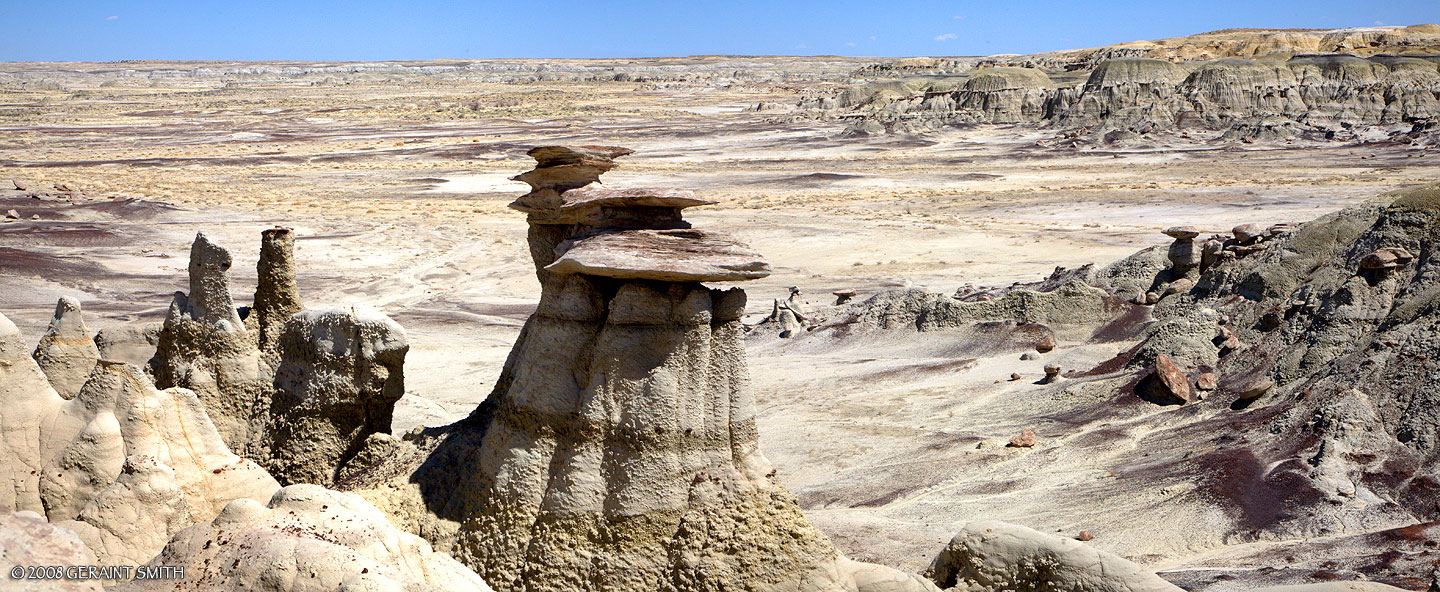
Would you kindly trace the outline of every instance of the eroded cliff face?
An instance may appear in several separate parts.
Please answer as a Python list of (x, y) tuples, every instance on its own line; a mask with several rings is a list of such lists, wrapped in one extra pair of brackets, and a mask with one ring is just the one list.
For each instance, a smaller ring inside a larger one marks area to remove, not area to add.
[[(1037, 124), (1067, 131), (1093, 132), (1107, 140), (1160, 131), (1208, 130), (1226, 132), (1225, 140), (1288, 139), (1300, 137), (1349, 139), (1381, 126), (1418, 125), (1425, 132), (1440, 114), (1440, 36), (1419, 29), (1403, 34), (1394, 31), (1298, 32), (1252, 35), (1245, 41), (1202, 43), (1208, 50), (1182, 51), (1173, 46), (1142, 49), (1125, 44), (1065, 57), (991, 58), (965, 63), (931, 62), (896, 71), (861, 71), (861, 76), (904, 74), (912, 78), (859, 85), (831, 98), (811, 99), (801, 103), (802, 112), (843, 113), (852, 120), (847, 135), (923, 131), (947, 125), (969, 123)], [(1355, 48), (1393, 47), (1397, 52), (1360, 51)], [(1388, 134), (1415, 131), (1386, 128)]]

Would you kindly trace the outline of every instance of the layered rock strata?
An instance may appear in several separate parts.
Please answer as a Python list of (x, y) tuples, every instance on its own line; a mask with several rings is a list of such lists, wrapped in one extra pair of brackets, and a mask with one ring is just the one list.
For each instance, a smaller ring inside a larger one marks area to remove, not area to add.
[(1430, 56), (1370, 56), (1307, 54), (1283, 59), (1224, 59), (1175, 62), (1140, 56), (1113, 56), (1095, 63), (1083, 85), (1066, 85), (1069, 70), (1050, 73), (1035, 68), (984, 67), (971, 71), (969, 79), (950, 90), (937, 91), (920, 84), (874, 83), (862, 87), (864, 100), (812, 101), (801, 106), (822, 110), (847, 109), (855, 114), (848, 130), (921, 130), (944, 124), (980, 122), (1044, 124), (1066, 130), (1096, 130), (1107, 142), (1161, 130), (1220, 130), (1226, 140), (1314, 138), (1353, 138), (1365, 127), (1432, 122), (1440, 115), (1440, 61)]

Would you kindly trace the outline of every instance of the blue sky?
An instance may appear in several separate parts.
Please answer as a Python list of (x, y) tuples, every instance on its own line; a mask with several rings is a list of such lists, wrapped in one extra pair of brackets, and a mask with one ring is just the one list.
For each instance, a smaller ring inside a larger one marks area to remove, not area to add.
[(1045, 51), (1182, 35), (1230, 27), (1336, 27), (1440, 22), (1440, 1), (1408, 1), (1252, 0), (1086, 2), (1073, 0), (887, 2), (883, 0), (715, 1), (532, 0), (521, 2), (447, 2), (442, 0), (322, 2), (251, 0), (140, 0), (83, 2), (32, 0), (0, 0), (0, 21), (5, 23), (0, 40), (0, 61), (159, 59), (236, 60), (357, 60), (467, 58), (651, 57), (713, 54), (901, 56), (980, 55)]

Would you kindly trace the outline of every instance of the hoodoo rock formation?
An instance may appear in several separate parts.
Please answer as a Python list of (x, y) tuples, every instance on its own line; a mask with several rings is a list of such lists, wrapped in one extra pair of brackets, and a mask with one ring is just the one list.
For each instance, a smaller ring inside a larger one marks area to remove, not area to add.
[(268, 433), (268, 467), (277, 478), (287, 483), (333, 484), (339, 471), (362, 450), (371, 435), (390, 433), (394, 405), (404, 393), (403, 362), (409, 347), (404, 329), (388, 317), (376, 311), (351, 308), (300, 312), (289, 319), (279, 339), (278, 364), (271, 414), (276, 420)]
[[(251, 326), (258, 332), (257, 339), (260, 350), (272, 357), (279, 348), (280, 336), (290, 318), (304, 309), (299, 294), (294, 257), (294, 233), (290, 228), (276, 227), (262, 232), (261, 250), (257, 268), (257, 287), (249, 321), (253, 319)], [(272, 359), (271, 366), (276, 366)]]
[(233, 450), (246, 455), (253, 454), (253, 443), (265, 430), (273, 370), (262, 358), (254, 335), (246, 329), (231, 296), (228, 271), (233, 260), (228, 250), (210, 241), (203, 233), (198, 233), (191, 249), (189, 271), (190, 293), (176, 292), (159, 337), (156, 353), (150, 364), (158, 387), (185, 387), (199, 395), (222, 437)]
[(237, 309), (229, 290), (230, 253), (200, 233), (191, 248), (190, 294), (177, 293), (158, 338), (158, 348), (149, 363), (159, 385), (194, 389), (230, 446), (265, 467), (283, 484), (308, 483), (331, 486), (353, 458), (367, 464), (392, 446), (391, 419), (396, 401), (404, 394), (403, 363), (409, 347), (404, 330), (383, 313), (362, 308), (304, 311), (297, 286), (293, 230), (277, 227), (263, 231), (254, 304), (247, 309)]
[(46, 333), (41, 339), (33, 355), (57, 393), (66, 399), (74, 399), (96, 363), (100, 358), (100, 353), (83, 319), (78, 300), (70, 297), (62, 297), (57, 303), (54, 315)]
[[(923, 578), (845, 559), (801, 513), (793, 495), (775, 481), (775, 470), (759, 451), (753, 399), (749, 391), (740, 318), (746, 302), (743, 290), (708, 288), (699, 282), (758, 278), (769, 272), (762, 257), (727, 238), (691, 229), (680, 216), (682, 209), (705, 203), (684, 192), (654, 190), (613, 190), (589, 185), (628, 149), (543, 147), (531, 151), (539, 166), (518, 178), (533, 188), (511, 206), (530, 215), (529, 244), (543, 291), (538, 309), (525, 325), (491, 396), (466, 420), (418, 440), (417, 469), (377, 466), (369, 476), (401, 475), (401, 479), (364, 492), (382, 507), (475, 569), (496, 589), (513, 591), (646, 590), (887, 591), (934, 590)], [(440, 519), (417, 515), (427, 510)]]

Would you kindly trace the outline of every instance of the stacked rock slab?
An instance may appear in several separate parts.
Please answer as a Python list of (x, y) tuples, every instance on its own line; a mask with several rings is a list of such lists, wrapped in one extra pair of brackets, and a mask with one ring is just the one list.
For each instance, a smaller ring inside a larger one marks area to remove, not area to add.
[[(774, 480), (774, 470), (760, 451), (742, 339), (743, 290), (708, 288), (699, 282), (744, 280), (767, 276), (770, 268), (758, 254), (719, 234), (691, 229), (679, 214), (683, 208), (709, 203), (682, 191), (614, 190), (590, 186), (626, 149), (602, 147), (540, 147), (529, 152), (540, 166), (518, 177), (534, 189), (511, 205), (529, 215), (529, 242), (543, 290), (537, 312), (527, 321), (491, 396), (438, 447), (434, 448), (411, 477), (429, 509), (459, 526), (436, 541), (502, 591), (740, 590), (934, 590), (923, 578), (848, 561), (802, 514), (794, 497)], [(471, 462), (459, 472), (453, 463)]]
[(101, 355), (83, 320), (78, 300), (71, 297), (63, 297), (57, 303), (55, 312), (47, 332), (41, 339), (33, 356), (58, 394), (67, 399), (74, 399)]

